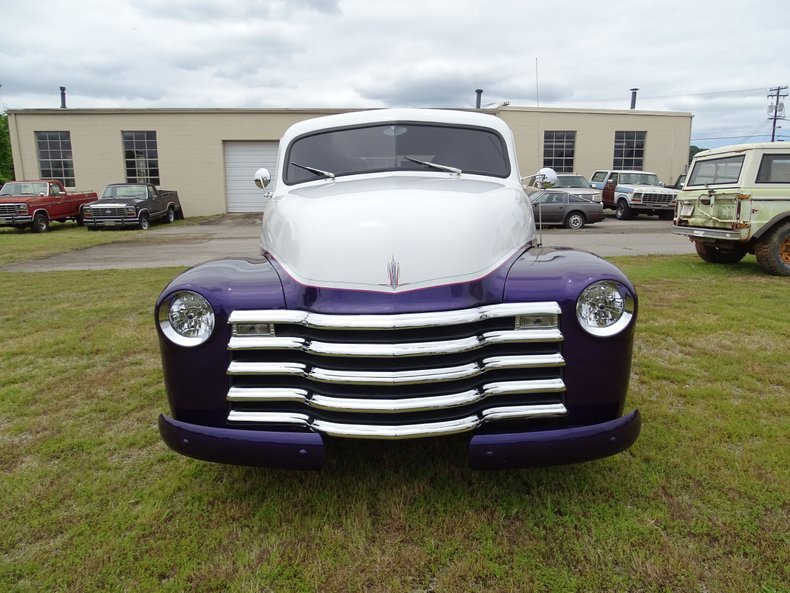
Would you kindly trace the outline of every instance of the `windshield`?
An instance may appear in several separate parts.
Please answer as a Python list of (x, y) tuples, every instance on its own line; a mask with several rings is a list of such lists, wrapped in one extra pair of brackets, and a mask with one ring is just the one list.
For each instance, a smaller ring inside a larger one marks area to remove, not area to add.
[(39, 183), (17, 182), (10, 182), (3, 185), (2, 189), (0, 189), (0, 195), (34, 196), (39, 195), (44, 195), (48, 192), (47, 183), (43, 182)]
[(658, 176), (652, 173), (621, 173), (619, 176), (619, 184), (642, 185), (652, 185), (656, 186), (661, 184)]
[(146, 186), (140, 185), (124, 185), (122, 186), (107, 186), (103, 192), (101, 198), (139, 199), (145, 199), (147, 196)]
[(561, 173), (553, 187), (566, 188), (589, 188), (591, 187), (588, 181), (582, 175), (562, 175)]
[(685, 187), (701, 185), (713, 185), (720, 184), (737, 183), (739, 178), (744, 159), (744, 155), (698, 161), (694, 165), (694, 166), (686, 182)]
[(494, 130), (425, 123), (398, 123), (329, 130), (300, 137), (292, 142), (285, 157), (284, 182), (289, 185), (324, 178), (385, 171), (442, 171), (456, 174), (461, 172), (505, 178), (511, 173), (505, 141)]

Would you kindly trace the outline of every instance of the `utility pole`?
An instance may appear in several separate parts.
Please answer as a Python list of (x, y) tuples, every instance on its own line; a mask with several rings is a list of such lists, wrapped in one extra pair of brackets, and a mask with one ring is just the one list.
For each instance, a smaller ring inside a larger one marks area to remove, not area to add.
[(784, 107), (783, 103), (780, 103), (780, 98), (788, 97), (787, 93), (783, 94), (780, 92), (789, 88), (786, 86), (779, 86), (769, 89), (770, 93), (767, 97), (773, 100), (773, 104), (770, 104), (768, 109), (769, 113), (769, 120), (772, 121), (772, 127), (771, 142), (775, 142), (777, 124), (777, 120), (784, 120)]

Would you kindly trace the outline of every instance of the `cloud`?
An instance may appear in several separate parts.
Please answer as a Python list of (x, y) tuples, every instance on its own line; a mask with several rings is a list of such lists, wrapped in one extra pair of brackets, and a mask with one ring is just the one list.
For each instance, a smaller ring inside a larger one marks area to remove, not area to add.
[[(733, 0), (708, 0), (691, 3), (669, 0), (639, 2), (613, 0), (604, 6), (576, 0), (539, 4), (504, 0), (492, 6), (469, 0), (400, 0), (395, 4), (360, 0), (238, 0), (229, 3), (212, 0), (83, 0), (76, 19), (73, 5), (57, 0), (41, 0), (4, 6), (4, 35), (0, 42), (0, 104), (16, 109), (59, 105), (58, 86), (68, 86), (71, 107), (363, 107), (406, 106), (473, 107), (477, 88), (484, 89), (483, 102), (599, 109), (627, 109), (631, 87), (639, 87), (638, 108), (693, 112), (693, 136), (767, 134), (770, 128), (766, 115), (768, 88), (789, 83), (782, 58), (790, 48), (790, 13), (780, 0), (748, 4)], [(31, 42), (30, 23), (46, 33)]]

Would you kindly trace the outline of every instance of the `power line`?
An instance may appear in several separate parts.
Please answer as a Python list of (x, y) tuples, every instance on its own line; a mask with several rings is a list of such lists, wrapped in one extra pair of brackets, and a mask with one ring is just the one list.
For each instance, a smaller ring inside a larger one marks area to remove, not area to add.
[[(735, 94), (741, 94), (759, 92), (764, 92), (764, 87), (756, 88), (722, 90), (714, 91), (693, 92), (679, 94), (667, 95), (640, 96), (640, 100), (651, 99), (668, 99), (686, 97), (698, 97), (722, 95)], [(624, 96), (613, 98), (603, 98), (577, 97), (555, 101), (547, 101), (544, 99), (540, 102), (544, 105), (590, 102), (623, 102)], [(532, 101), (517, 99), (510, 102), (511, 104), (524, 102), (528, 104)]]

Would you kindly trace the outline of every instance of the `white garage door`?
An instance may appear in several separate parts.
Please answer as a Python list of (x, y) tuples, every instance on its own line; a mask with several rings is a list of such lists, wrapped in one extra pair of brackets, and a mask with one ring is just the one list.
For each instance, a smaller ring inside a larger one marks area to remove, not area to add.
[(228, 213), (253, 212), (262, 212), (268, 199), (264, 197), (264, 192), (256, 186), (253, 180), (255, 171), (262, 166), (268, 168), (274, 179), (278, 147), (278, 141), (228, 141), (223, 143), (227, 194)]

